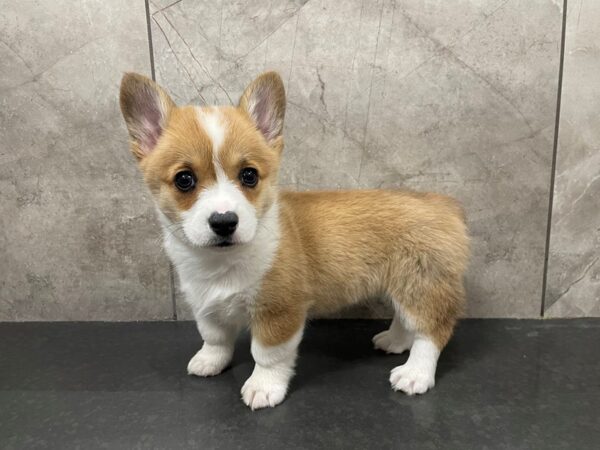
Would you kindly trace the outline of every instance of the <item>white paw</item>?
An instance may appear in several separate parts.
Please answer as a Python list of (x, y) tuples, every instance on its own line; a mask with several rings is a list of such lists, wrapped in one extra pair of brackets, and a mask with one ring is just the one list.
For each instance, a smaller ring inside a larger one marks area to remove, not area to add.
[(390, 380), (393, 389), (402, 391), (409, 395), (422, 394), (435, 385), (435, 372), (432, 373), (431, 371), (417, 365), (409, 365), (408, 363), (403, 365), (398, 366), (391, 371)]
[(379, 349), (388, 353), (400, 354), (411, 349), (413, 338), (408, 334), (401, 336), (397, 336), (390, 330), (386, 330), (374, 336), (372, 340), (375, 349)]
[(228, 351), (212, 346), (206, 346), (206, 345), (192, 357), (188, 364), (187, 369), (188, 374), (204, 377), (217, 375), (222, 372), (229, 363), (231, 359), (231, 355)]
[(284, 399), (287, 391), (288, 383), (278, 381), (264, 373), (256, 370), (245, 383), (241, 390), (242, 398), (245, 404), (253, 410), (268, 407), (273, 407), (281, 403)]

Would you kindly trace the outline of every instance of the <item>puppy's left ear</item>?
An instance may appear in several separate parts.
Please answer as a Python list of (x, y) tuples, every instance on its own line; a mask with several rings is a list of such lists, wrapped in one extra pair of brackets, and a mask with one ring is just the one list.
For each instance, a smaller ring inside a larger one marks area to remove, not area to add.
[(283, 140), (281, 135), (283, 130), (286, 103), (284, 86), (281, 77), (275, 72), (266, 72), (253, 81), (245, 90), (239, 102), (239, 107), (247, 113), (258, 129), (263, 135), (266, 141), (273, 147), (280, 149), (283, 147)]

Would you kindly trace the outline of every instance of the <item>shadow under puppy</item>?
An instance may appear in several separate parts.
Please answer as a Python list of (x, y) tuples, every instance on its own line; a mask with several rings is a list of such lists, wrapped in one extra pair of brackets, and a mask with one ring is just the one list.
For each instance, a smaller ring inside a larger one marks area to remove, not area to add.
[(165, 91), (154, 82), (138, 74), (127, 73), (121, 83), (120, 102), (131, 140), (131, 147), (155, 201), (164, 231), (164, 247), (176, 268), (184, 294), (195, 316), (204, 344), (188, 364), (188, 373), (200, 376), (217, 375), (230, 363), (237, 333), (249, 325), (252, 335), (251, 350), (256, 366), (241, 390), (243, 401), (252, 409), (274, 406), (283, 401), (292, 375), (305, 321), (312, 314), (327, 313), (373, 296), (388, 297), (396, 309), (390, 329), (373, 337), (374, 347), (393, 354), (411, 350), (406, 363), (391, 370), (391, 388), (411, 394), (423, 393), (433, 386), (437, 361), (464, 306), (463, 276), (468, 260), (468, 238), (463, 212), (457, 201), (439, 194), (376, 190), (321, 192), (278, 192), (278, 173), (283, 147), (282, 133), (285, 109), (285, 90), (280, 76), (272, 72), (261, 75), (246, 88), (237, 107), (177, 107)]

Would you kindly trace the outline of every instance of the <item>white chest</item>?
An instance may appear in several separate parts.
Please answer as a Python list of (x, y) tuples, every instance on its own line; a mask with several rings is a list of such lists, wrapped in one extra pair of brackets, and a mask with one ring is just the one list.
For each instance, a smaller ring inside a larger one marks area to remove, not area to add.
[(196, 317), (209, 314), (217, 314), (223, 319), (233, 319), (238, 320), (248, 318), (264, 277), (272, 265), (278, 244), (278, 236), (263, 236), (258, 232), (253, 242), (242, 246), (224, 249), (224, 251), (191, 247), (170, 233), (165, 232), (164, 246), (168, 255), (175, 267), (186, 302), (190, 305)]
[(244, 316), (248, 315), (260, 286), (262, 274), (247, 264), (242, 263), (224, 267), (218, 265), (192, 254), (180, 259), (178, 254), (168, 250), (177, 271), (183, 293), (187, 302), (191, 307), (195, 315), (202, 314), (217, 313), (221, 316)]

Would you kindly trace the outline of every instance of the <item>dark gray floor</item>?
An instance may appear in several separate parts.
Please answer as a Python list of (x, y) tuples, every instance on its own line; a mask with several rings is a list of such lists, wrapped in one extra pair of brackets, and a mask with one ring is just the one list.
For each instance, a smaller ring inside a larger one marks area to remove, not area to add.
[(372, 349), (370, 337), (388, 325), (382, 321), (344, 321), (314, 321), (307, 329), (301, 348), (297, 374), (287, 400), (277, 408), (252, 412), (240, 401), (239, 390), (252, 369), (247, 336), (240, 340), (233, 366), (217, 378), (203, 379), (188, 377), (184, 371), (188, 360), (201, 345), (193, 323), (48, 323), (0, 324), (0, 448), (124, 448), (221, 448), (225, 449), (360, 448), (493, 449), (600, 448), (600, 320), (542, 321), (488, 320), (464, 320), (439, 362), (436, 388), (423, 396), (409, 397), (392, 391), (388, 383), (388, 371), (406, 360), (406, 356), (386, 355)]

